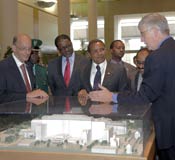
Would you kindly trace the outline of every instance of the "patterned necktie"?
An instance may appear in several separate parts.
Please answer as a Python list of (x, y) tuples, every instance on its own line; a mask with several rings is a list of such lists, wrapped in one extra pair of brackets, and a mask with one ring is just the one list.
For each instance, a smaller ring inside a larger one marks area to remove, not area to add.
[(94, 79), (94, 83), (93, 90), (99, 90), (98, 84), (101, 84), (101, 75), (100, 66), (98, 65), (97, 64), (96, 69), (97, 69), (96, 74)]
[(64, 75), (64, 80), (67, 87), (68, 87), (70, 80), (70, 65), (69, 58), (66, 58), (67, 63), (65, 68)]
[[(29, 80), (27, 76), (26, 69), (24, 64), (23, 63), (20, 67), (22, 71), (23, 77), (24, 79), (27, 92), (27, 93), (32, 91), (30, 85)], [(25, 111), (26, 113), (30, 113), (31, 109), (31, 103), (27, 102), (26, 101), (26, 106)]]
[(20, 67), (22, 71), (23, 77), (24, 79), (27, 92), (31, 92), (31, 88), (28, 77), (27, 78), (26, 68), (25, 70), (25, 66), (23, 63)]

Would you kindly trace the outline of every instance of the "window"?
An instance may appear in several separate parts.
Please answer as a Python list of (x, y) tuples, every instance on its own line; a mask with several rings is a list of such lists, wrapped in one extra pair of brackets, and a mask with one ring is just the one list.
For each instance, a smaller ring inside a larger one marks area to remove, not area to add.
[[(116, 28), (115, 35), (115, 39), (121, 39), (125, 44), (126, 53), (124, 57), (123, 56), (123, 60), (129, 63), (133, 64), (133, 58), (138, 50), (142, 47), (146, 46), (145, 45), (140, 39), (140, 35), (137, 25), (138, 27), (138, 24), (141, 19), (145, 14), (132, 14), (130, 15), (123, 15), (115, 16), (115, 30)], [(175, 36), (175, 12), (163, 12), (159, 14), (165, 15), (168, 21), (172, 37), (173, 36)]]
[[(86, 49), (88, 44), (88, 22), (87, 18), (83, 18), (83, 19), (76, 20), (71, 22), (71, 38), (74, 46), (74, 50), (79, 50)], [(97, 24), (97, 37), (102, 40), (104, 41), (104, 18), (102, 17), (98, 17)]]

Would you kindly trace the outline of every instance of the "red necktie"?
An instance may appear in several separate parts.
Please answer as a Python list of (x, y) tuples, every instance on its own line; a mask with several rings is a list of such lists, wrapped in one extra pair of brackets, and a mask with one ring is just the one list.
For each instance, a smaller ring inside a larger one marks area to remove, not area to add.
[(65, 110), (66, 112), (70, 112), (70, 102), (69, 97), (66, 97), (65, 104)]
[(30, 92), (31, 91), (30, 82), (29, 84), (29, 79), (28, 79), (26, 71), (25, 66), (23, 63), (20, 67), (22, 71), (23, 76), (25, 83), (27, 92)]
[(67, 63), (65, 69), (64, 76), (64, 80), (67, 87), (68, 87), (70, 80), (70, 65), (69, 58), (66, 58)]
[[(20, 67), (22, 71), (23, 77), (24, 79), (27, 92), (30, 92), (31, 90), (30, 84), (28, 79), (26, 71), (25, 66), (23, 63)], [(26, 107), (25, 112), (28, 113), (30, 112), (31, 108), (31, 104), (28, 102), (26, 102)]]

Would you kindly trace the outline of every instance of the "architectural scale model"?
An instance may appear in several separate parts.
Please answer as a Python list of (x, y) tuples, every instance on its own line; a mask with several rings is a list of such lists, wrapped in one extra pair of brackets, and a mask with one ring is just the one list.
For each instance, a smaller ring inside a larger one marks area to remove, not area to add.
[(144, 147), (143, 144), (143, 125), (141, 120), (129, 120), (113, 121), (107, 118), (95, 118), (84, 115), (68, 115), (52, 115), (44, 116), (40, 119), (33, 119), (32, 121), (21, 123), (21, 124), (0, 132), (0, 148), (7, 147), (13, 149), (29, 149), (33, 150), (37, 149), (53, 151), (63, 150), (70, 151), (76, 151), (97, 153), (112, 154), (119, 154), (124, 155), (128, 154), (133, 155), (142, 155)]

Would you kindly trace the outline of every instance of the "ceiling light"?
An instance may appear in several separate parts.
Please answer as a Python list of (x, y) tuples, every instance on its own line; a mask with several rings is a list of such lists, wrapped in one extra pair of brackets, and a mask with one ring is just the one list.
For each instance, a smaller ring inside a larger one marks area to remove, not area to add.
[(57, 1), (55, 0), (37, 0), (37, 5), (42, 8), (48, 8), (53, 6), (53, 4), (54, 6)]

